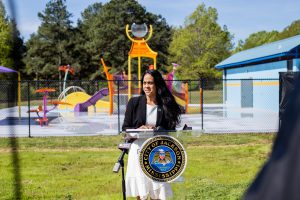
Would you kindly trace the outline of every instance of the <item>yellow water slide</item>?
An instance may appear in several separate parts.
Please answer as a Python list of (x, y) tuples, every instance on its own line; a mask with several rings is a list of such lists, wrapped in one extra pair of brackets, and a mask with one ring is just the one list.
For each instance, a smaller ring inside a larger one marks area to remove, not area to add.
[[(60, 105), (59, 104), (58, 109), (64, 109), (71, 110), (73, 111), (76, 104), (85, 102), (92, 97), (84, 92), (74, 92), (70, 94), (66, 96), (64, 101), (72, 105)], [(99, 99), (95, 105), (96, 109), (96, 111), (103, 112), (108, 112), (109, 110), (110, 105), (108, 101), (100, 100)], [(88, 112), (94, 112), (94, 108), (95, 107), (91, 106), (88, 108)]]

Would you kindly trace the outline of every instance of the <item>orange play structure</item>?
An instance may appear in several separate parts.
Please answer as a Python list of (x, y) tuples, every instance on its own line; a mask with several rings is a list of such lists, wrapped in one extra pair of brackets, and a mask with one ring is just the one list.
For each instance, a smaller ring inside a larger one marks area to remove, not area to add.
[[(141, 80), (141, 58), (144, 57), (153, 59), (154, 64), (152, 68), (156, 69), (156, 62), (157, 52), (155, 52), (148, 46), (147, 42), (152, 36), (152, 25), (150, 25), (150, 29), (148, 32), (147, 26), (145, 29), (145, 34), (149, 34), (148, 35), (146, 39), (142, 38), (146, 35), (135, 36), (135, 38), (131, 37), (129, 33), (133, 31), (129, 29), (129, 25), (126, 25), (126, 34), (127, 36), (132, 42), (131, 48), (128, 54), (128, 99), (130, 99), (132, 94), (131, 79), (132, 81), (131, 70), (131, 59), (136, 58), (138, 58), (138, 80)], [(141, 84), (139, 81), (138, 86), (139, 90), (141, 88)], [(143, 25), (136, 25), (138, 26), (142, 26)], [(143, 26), (146, 26), (144, 23)]]
[(74, 67), (73, 69), (70, 65), (63, 65), (65, 66), (60, 66), (59, 69), (59, 71), (64, 71), (65, 73), (70, 72), (73, 76), (75, 73)]
[[(63, 96), (63, 100), (59, 97), (59, 101), (52, 102), (55, 108), (72, 110), (75, 112), (87, 112), (91, 111), (93, 105), (94, 113), (99, 108), (101, 112), (108, 110), (108, 114), (113, 114), (114, 103), (113, 99), (115, 92), (114, 81), (124, 80), (124, 74), (122, 74), (120, 80), (117, 75), (110, 74), (110, 69), (113, 68), (107, 66), (102, 58), (100, 61), (104, 69), (107, 80), (108, 88), (103, 88), (92, 95), (86, 94), (84, 90), (81, 87), (81, 91), (76, 91), (73, 87), (77, 86), (70, 86), (74, 92), (65, 95), (69, 90), (65, 86), (68, 73), (74, 74), (75, 72), (73, 68), (69, 65), (60, 66), (58, 71), (63, 71), (65, 72)], [(123, 89), (118, 87), (119, 90), (128, 89), (128, 99), (130, 99), (134, 91), (140, 91), (142, 82), (138, 81), (138, 88), (132, 86), (132, 77), (131, 70), (132, 72), (131, 59), (138, 58), (138, 80), (141, 80), (141, 58), (149, 58), (153, 60), (153, 64), (149, 66), (152, 69), (156, 69), (156, 62), (158, 53), (154, 51), (148, 46), (147, 41), (149, 41), (153, 32), (151, 24), (149, 27), (149, 32), (147, 26), (144, 24), (138, 25), (134, 23), (129, 31), (129, 25), (126, 25), (126, 34), (130, 41), (132, 41), (131, 47), (128, 56), (128, 84), (123, 87)], [(176, 100), (181, 106), (185, 107), (186, 113), (188, 110), (188, 103), (189, 103), (187, 83), (184, 86), (182, 83), (182, 90), (175, 90), (171, 88), (171, 90)], [(46, 113), (50, 111), (47, 108), (47, 96), (48, 92), (51, 92), (48, 87), (47, 90), (39, 91), (44, 93), (44, 109), (39, 108), (31, 111), (37, 113), (43, 111), (44, 115), (43, 120), (40, 116), (41, 121), (47, 121)], [(102, 98), (108, 95), (108, 101), (104, 101)], [(174, 75), (174, 69), (172, 73)]]
[[(134, 23), (131, 27), (131, 30), (129, 30), (129, 25), (126, 25), (126, 34), (127, 36), (132, 42), (130, 50), (128, 54), (128, 99), (130, 99), (132, 94), (132, 89), (131, 82), (132, 78), (131, 73), (131, 60), (134, 58), (138, 58), (138, 80), (140, 80), (141, 80), (141, 58), (145, 57), (153, 59), (153, 65), (149, 65), (149, 69), (156, 69), (156, 60), (158, 53), (154, 51), (148, 46), (147, 42), (152, 36), (153, 32), (152, 25), (149, 26), (149, 30), (148, 32), (148, 27), (144, 24), (142, 24), (138, 25)], [(183, 93), (179, 93), (174, 90), (171, 89), (173, 88), (169, 88), (170, 90), (173, 94), (178, 104), (179, 104), (184, 107), (187, 113), (189, 100), (188, 93), (188, 84), (186, 83), (182, 91), (184, 91)], [(169, 83), (173, 84), (173, 78), (174, 76), (175, 70), (174, 67), (172, 73), (171, 71), (172, 76), (172, 80), (169, 80)], [(141, 87), (141, 82), (139, 81), (138, 84), (138, 89), (142, 88)], [(131, 35), (135, 36), (134, 39)], [(143, 38), (146, 37), (145, 39)]]
[(109, 95), (109, 114), (111, 115), (113, 112), (113, 97), (114, 93), (113, 80), (113, 75), (109, 73), (109, 69), (111, 69), (111, 67), (107, 67), (103, 59), (101, 57), (101, 62), (104, 68), (104, 71), (107, 78), (108, 83)]

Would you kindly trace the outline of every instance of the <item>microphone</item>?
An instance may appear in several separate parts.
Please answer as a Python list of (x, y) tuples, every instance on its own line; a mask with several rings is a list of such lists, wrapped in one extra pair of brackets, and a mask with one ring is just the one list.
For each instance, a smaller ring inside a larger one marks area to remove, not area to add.
[(122, 165), (118, 162), (116, 162), (113, 168), (113, 172), (118, 173), (121, 166)]

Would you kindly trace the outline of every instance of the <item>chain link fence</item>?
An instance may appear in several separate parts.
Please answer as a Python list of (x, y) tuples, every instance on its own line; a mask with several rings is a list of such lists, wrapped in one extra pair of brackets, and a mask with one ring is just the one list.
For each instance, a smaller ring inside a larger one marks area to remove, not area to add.
[[(128, 99), (140, 94), (141, 89), (138, 81), (126, 81), (122, 80), (112, 81), (100, 80), (95, 81), (71, 80), (67, 81), (20, 81), (20, 103), (16, 100), (13, 104), (9, 102), (12, 96), (18, 98), (18, 81), (0, 81), (0, 136), (8, 136), (9, 132), (8, 116), (13, 117), (16, 134), (22, 136), (39, 136), (92, 135), (106, 135), (119, 134), (121, 129)], [(181, 130), (185, 123), (194, 130), (192, 132), (219, 133), (271, 132), (276, 132), (278, 125), (279, 93), (279, 79), (221, 79), (211, 80), (201, 79), (199, 80), (178, 80), (168, 84), (177, 102), (184, 108), (181, 123), (176, 129)], [(88, 112), (76, 112), (75, 108), (77, 104), (81, 104)], [(44, 118), (48, 120), (41, 124), (39, 120)], [(43, 92), (39, 89), (51, 89)]]

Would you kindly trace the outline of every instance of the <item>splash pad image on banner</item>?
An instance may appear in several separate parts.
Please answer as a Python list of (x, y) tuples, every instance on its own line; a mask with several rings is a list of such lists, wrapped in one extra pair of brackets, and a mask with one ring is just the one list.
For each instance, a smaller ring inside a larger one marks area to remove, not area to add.
[(155, 136), (155, 137), (148, 139), (143, 145), (141, 149), (139, 157), (140, 163), (141, 168), (147, 177), (159, 182), (171, 182), (175, 180), (183, 173), (187, 163), (187, 157), (186, 152), (181, 143), (174, 138), (170, 136)]

